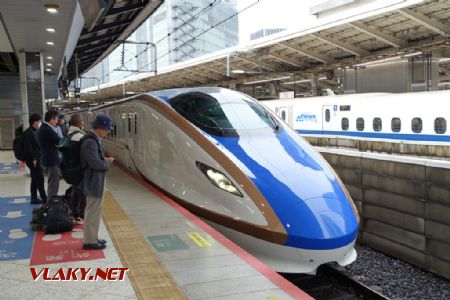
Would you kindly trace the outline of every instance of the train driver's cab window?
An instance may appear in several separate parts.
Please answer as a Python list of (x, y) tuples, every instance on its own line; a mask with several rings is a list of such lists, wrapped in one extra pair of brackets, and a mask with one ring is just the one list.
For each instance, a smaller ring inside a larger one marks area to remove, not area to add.
[(331, 118), (330, 109), (326, 109), (325, 112), (325, 120), (326, 122), (330, 122), (330, 116)]
[(365, 123), (363, 118), (357, 118), (356, 123), (356, 127), (358, 131), (363, 131), (364, 129)]
[(434, 129), (437, 134), (444, 134), (446, 131), (446, 119), (442, 118), (436, 118), (434, 122)]
[(422, 132), (422, 128), (423, 124), (422, 123), (422, 119), (420, 118), (413, 118), (411, 122), (411, 128), (414, 133), (420, 133)]
[(286, 111), (284, 110), (282, 110), (281, 115), (282, 120), (284, 120), (285, 122), (286, 118)]
[(394, 132), (400, 132), (401, 130), (401, 122), (400, 118), (394, 117), (396, 118), (392, 118), (391, 123), (391, 130)]
[(342, 118), (341, 122), (341, 126), (342, 130), (347, 131), (349, 128), (349, 119), (347, 118)]
[[(171, 101), (172, 107), (185, 118), (201, 129), (211, 134), (226, 137), (238, 137), (240, 131), (262, 129), (280, 130), (280, 126), (273, 118), (269, 112), (249, 98), (243, 97), (237, 97), (233, 94), (234, 98), (229, 98), (225, 97), (217, 99), (211, 95), (197, 92), (191, 92), (174, 97)], [(220, 93), (217, 97), (223, 97)]]
[(382, 122), (381, 118), (374, 118), (373, 121), (373, 130), (377, 132), (381, 131), (382, 129)]

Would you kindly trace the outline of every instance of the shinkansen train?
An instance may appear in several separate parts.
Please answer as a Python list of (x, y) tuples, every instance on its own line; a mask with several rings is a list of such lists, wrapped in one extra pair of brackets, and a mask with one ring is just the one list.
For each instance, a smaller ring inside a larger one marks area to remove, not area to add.
[(139, 175), (193, 213), (200, 217), (278, 272), (314, 273), (321, 264), (332, 262), (346, 265), (354, 261), (356, 257), (354, 246), (359, 227), (359, 216), (352, 200), (339, 178), (317, 151), (284, 122), (256, 101), (244, 94), (225, 88), (200, 88), (165, 90), (135, 96), (113, 104), (103, 106), (83, 112), (87, 125), (99, 112), (112, 116), (114, 123), (111, 136), (103, 142), (108, 153), (117, 157), (117, 161)]
[(367, 148), (359, 150), (379, 150), (389, 152), (412, 152), (409, 154), (426, 155), (428, 151), (430, 156), (450, 156), (448, 149), (450, 138), (450, 132), (447, 126), (447, 121), (450, 121), (450, 91), (432, 91), (430, 92), (404, 93), (374, 93), (331, 96), (265, 101), (263, 103), (294, 129), (314, 144), (326, 146), (337, 146), (341, 145), (359, 148)]

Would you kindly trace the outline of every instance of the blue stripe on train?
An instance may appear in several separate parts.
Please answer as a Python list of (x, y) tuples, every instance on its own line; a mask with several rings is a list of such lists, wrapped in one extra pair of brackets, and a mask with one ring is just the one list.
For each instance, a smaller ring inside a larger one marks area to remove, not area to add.
[(348, 131), (332, 131), (310, 130), (295, 130), (301, 134), (329, 135), (351, 136), (358, 137), (370, 138), (389, 139), (399, 140), (422, 141), (450, 142), (450, 135), (446, 135), (414, 134), (387, 133), (360, 132)]

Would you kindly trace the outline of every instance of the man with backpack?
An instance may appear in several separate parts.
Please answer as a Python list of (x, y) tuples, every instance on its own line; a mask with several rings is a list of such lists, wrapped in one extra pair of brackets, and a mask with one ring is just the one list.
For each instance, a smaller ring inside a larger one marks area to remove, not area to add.
[[(72, 187), (71, 204), (71, 208), (73, 216), (77, 224), (83, 224), (84, 215), (84, 211), (86, 206), (86, 198), (83, 194), (83, 192), (78, 184), (73, 184)], [(68, 136), (71, 142), (79, 142), (83, 137), (86, 133), (83, 131), (84, 127), (84, 122), (83, 117), (79, 114), (75, 114), (70, 117), (69, 124)]]
[(58, 112), (55, 110), (50, 110), (45, 113), (45, 121), (42, 125), (39, 131), (38, 138), (39, 143), (41, 147), (42, 155), (42, 165), (47, 169), (48, 181), (48, 196), (49, 200), (58, 194), (60, 177), (61, 177), (61, 173), (59, 165), (60, 163), (59, 159), (58, 146), (60, 138), (54, 129), (58, 122)]
[(84, 194), (86, 195), (86, 204), (84, 224), (84, 238), (83, 249), (88, 250), (101, 250), (106, 248), (106, 240), (98, 240), (98, 233), (100, 222), (103, 200), (106, 172), (114, 160), (114, 157), (105, 157), (104, 151), (101, 144), (102, 140), (107, 137), (112, 128), (112, 118), (104, 114), (98, 114), (92, 124), (93, 129), (86, 134), (81, 140), (80, 160), (83, 173), (82, 185)]
[[(41, 115), (36, 113), (29, 116), (29, 127), (22, 133), (23, 137), (23, 153), (21, 158), (26, 164), (30, 171), (31, 179), (30, 189), (31, 195), (31, 204), (40, 204), (41, 201), (45, 204), (47, 200), (47, 197), (44, 186), (44, 178), (41, 167), (41, 153), (40, 146), (37, 140), (37, 132), (41, 124)], [(40, 196), (41, 200), (37, 198), (37, 191), (39, 191)]]

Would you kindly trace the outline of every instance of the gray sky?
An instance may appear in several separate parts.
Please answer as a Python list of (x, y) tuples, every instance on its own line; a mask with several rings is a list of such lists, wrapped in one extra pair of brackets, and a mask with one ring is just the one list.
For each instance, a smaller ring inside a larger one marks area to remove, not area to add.
[[(309, 8), (314, 5), (324, 1), (316, 0), (311, 0), (307, 1), (301, 0), (260, 0), (257, 4), (247, 10), (239, 15), (240, 29), (240, 40), (241, 44), (250, 40), (250, 34), (260, 29), (277, 28), (284, 28), (291, 29), (296, 28), (301, 29), (310, 25), (314, 21), (315, 17), (309, 14)], [(237, 9), (240, 10), (257, 1), (255, 0), (237, 0)]]

